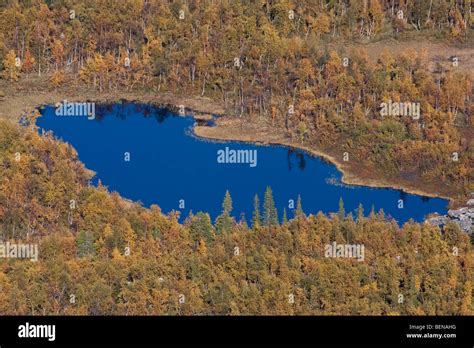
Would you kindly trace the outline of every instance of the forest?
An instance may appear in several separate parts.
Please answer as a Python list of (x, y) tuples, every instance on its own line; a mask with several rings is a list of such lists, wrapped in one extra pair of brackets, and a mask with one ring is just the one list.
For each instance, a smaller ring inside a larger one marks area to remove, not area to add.
[[(386, 175), (432, 180), (463, 198), (473, 191), (474, 148), (472, 143), (473, 73), (459, 68), (453, 56), (433, 66), (423, 51), (382, 51), (380, 59), (373, 60), (366, 50), (346, 47), (345, 43), (408, 38), (411, 34), (459, 45), (472, 45), (473, 17), (470, 0), (309, 0), (305, 1), (155, 0), (0, 0), (0, 78), (13, 86), (25, 86), (34, 78), (41, 78), (45, 89), (58, 91), (83, 85), (100, 93), (124, 90), (204, 96), (223, 103), (228, 117), (250, 126), (268, 128), (310, 147), (333, 147), (349, 153), (352, 159)], [(276, 211), (271, 187), (253, 202), (255, 212), (247, 221), (232, 214), (232, 191), (223, 196), (222, 214), (213, 222), (206, 212), (195, 212), (179, 223), (179, 210), (165, 215), (157, 205), (147, 208), (124, 199), (100, 183), (97, 187), (90, 184), (93, 174), (82, 165), (74, 148), (48, 134), (38, 134), (33, 115), (21, 126), (0, 118), (0, 240), (38, 244), (39, 260), (0, 259), (0, 314), (57, 315), (245, 315), (474, 315), (474, 253), (472, 240), (453, 223), (441, 228), (411, 221), (401, 226), (368, 206), (345, 212), (343, 200), (334, 214), (307, 215), (300, 200), (295, 211)], [(421, 119), (380, 115), (380, 104), (388, 101), (421, 103)], [(332, 243), (365, 245), (364, 263), (353, 258), (325, 258), (325, 246)]]
[[(304, 202), (298, 201), (295, 211), (276, 212), (271, 188), (267, 188), (262, 201), (256, 195), (254, 203), (255, 211), (250, 222), (232, 215), (232, 193), (224, 195), (221, 214), (214, 223), (206, 212), (191, 213), (182, 225), (178, 221), (179, 211), (164, 215), (156, 204), (148, 208), (126, 201), (100, 184), (96, 187), (88, 184), (92, 174), (80, 162), (70, 145), (57, 141), (50, 135), (39, 135), (35, 125), (22, 127), (0, 119), (0, 235), (3, 241), (18, 241), (39, 245), (39, 261), (9, 258), (0, 260), (0, 313), (12, 315), (107, 315), (111, 314), (138, 315), (166, 314), (175, 315), (331, 315), (474, 315), (473, 292), (474, 250), (468, 235), (453, 223), (442, 229), (410, 221), (401, 227), (385, 217), (383, 212), (365, 211), (363, 206), (354, 212), (346, 212), (342, 200), (338, 212), (326, 216), (321, 213), (307, 216), (304, 212)], [(327, 258), (325, 246), (334, 242), (365, 245), (364, 262), (349, 258)]]

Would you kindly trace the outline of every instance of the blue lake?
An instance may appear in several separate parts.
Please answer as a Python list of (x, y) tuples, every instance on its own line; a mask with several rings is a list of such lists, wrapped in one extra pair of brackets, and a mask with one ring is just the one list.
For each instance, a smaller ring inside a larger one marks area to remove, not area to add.
[[(220, 214), (225, 191), (229, 189), (233, 202), (233, 214), (237, 220), (244, 214), (247, 221), (251, 221), (254, 195), (258, 194), (261, 202), (266, 187), (271, 186), (280, 218), (285, 206), (290, 219), (294, 213), (288, 208), (289, 200), (294, 200), (296, 205), (297, 195), (301, 195), (303, 208), (306, 213), (333, 212), (338, 210), (339, 198), (343, 199), (346, 212), (354, 212), (361, 203), (367, 215), (373, 206), (376, 211), (382, 209), (401, 224), (412, 218), (416, 221), (422, 221), (425, 215), (433, 212), (446, 213), (448, 201), (438, 198), (430, 198), (409, 194), (393, 189), (378, 189), (361, 186), (348, 186), (341, 183), (341, 174), (333, 165), (299, 150), (275, 146), (265, 146), (236, 142), (213, 142), (193, 137), (192, 130), (195, 121), (190, 117), (179, 117), (166, 110), (148, 105), (125, 103), (111, 105), (96, 105), (96, 119), (90, 120), (86, 117), (56, 116), (54, 107), (48, 106), (41, 110), (43, 116), (37, 120), (37, 125), (46, 131), (52, 130), (55, 136), (71, 144), (78, 152), (80, 160), (90, 169), (97, 173), (94, 183), (99, 180), (112, 191), (117, 191), (124, 197), (141, 202), (146, 206), (157, 203), (165, 213), (175, 209), (182, 212), (181, 216), (186, 217), (191, 209), (195, 213), (199, 211), (209, 212), (213, 220)], [(218, 151), (227, 147), (231, 150), (257, 150), (257, 165), (253, 168), (249, 164), (218, 163)], [(398, 208), (399, 199), (403, 200), (403, 209)], [(185, 208), (180, 210), (180, 200), (184, 200)], [(130, 156), (129, 161), (125, 161), (127, 152)]]

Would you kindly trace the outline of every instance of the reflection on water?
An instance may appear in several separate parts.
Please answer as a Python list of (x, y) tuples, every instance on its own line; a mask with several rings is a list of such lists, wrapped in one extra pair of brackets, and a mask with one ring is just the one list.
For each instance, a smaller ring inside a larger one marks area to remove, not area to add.
[(301, 170), (304, 170), (306, 165), (305, 154), (305, 153), (300, 150), (292, 148), (289, 148), (287, 152), (288, 170), (292, 170), (294, 164), (296, 163), (297, 168)]

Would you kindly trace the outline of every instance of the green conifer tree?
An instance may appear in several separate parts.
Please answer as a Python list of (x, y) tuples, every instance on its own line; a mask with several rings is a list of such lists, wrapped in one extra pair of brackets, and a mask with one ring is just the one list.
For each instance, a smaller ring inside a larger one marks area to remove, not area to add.
[(278, 225), (278, 216), (273, 197), (273, 194), (271, 189), (269, 185), (266, 189), (264, 197), (264, 213), (263, 224), (266, 226), (273, 226)]
[(202, 238), (206, 243), (210, 243), (213, 241), (214, 237), (212, 232), (212, 228), (211, 219), (208, 213), (199, 212), (191, 218), (190, 229), (190, 234), (193, 241), (197, 242)]
[(343, 221), (345, 218), (345, 212), (344, 203), (342, 197), (341, 197), (339, 201), (339, 205), (338, 216), (340, 221)]
[(85, 231), (81, 231), (78, 235), (76, 241), (76, 245), (77, 255), (80, 257), (85, 257), (93, 255), (95, 252), (95, 247), (93, 237), (91, 233)]
[(229, 191), (226, 191), (226, 192), (222, 205), (223, 210), (221, 214), (217, 217), (216, 222), (216, 229), (218, 233), (229, 232), (231, 231), (234, 223), (234, 221), (230, 214), (232, 210), (232, 200)]
[(297, 205), (295, 212), (295, 217), (302, 217), (304, 216), (304, 212), (302, 206), (301, 200), (301, 196), (299, 195), (298, 194)]
[(283, 210), (282, 223), (284, 224), (288, 222), (287, 214), (286, 209), (285, 207)]

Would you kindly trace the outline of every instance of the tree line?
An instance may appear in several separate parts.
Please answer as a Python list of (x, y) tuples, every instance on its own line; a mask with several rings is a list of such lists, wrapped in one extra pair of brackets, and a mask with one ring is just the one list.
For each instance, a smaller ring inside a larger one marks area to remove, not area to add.
[[(266, 190), (262, 204), (256, 195), (252, 224), (232, 217), (232, 197), (225, 193), (221, 214), (214, 223), (206, 212), (191, 213), (182, 225), (178, 221), (179, 212), (164, 214), (156, 204), (147, 209), (136, 203), (127, 202), (100, 184), (96, 187), (88, 184), (93, 174), (86, 170), (71, 147), (46, 135), (39, 135), (34, 125), (22, 127), (0, 119), (0, 242), (38, 243), (39, 261), (0, 258), (0, 313), (10, 315), (106, 315), (110, 314), (139, 315), (165, 314), (174, 315), (312, 314), (393, 315), (470, 315), (474, 314), (473, 291), (474, 250), (468, 236), (455, 224), (449, 224), (443, 229), (410, 221), (401, 227), (385, 218), (383, 211), (364, 213), (362, 206), (355, 214), (345, 212), (342, 201), (338, 213), (328, 215), (306, 215), (303, 209), (304, 203), (299, 200), (294, 216), (279, 221), (270, 187)], [(364, 244), (365, 254), (363, 262), (348, 258), (328, 258), (325, 254), (325, 244)]]

